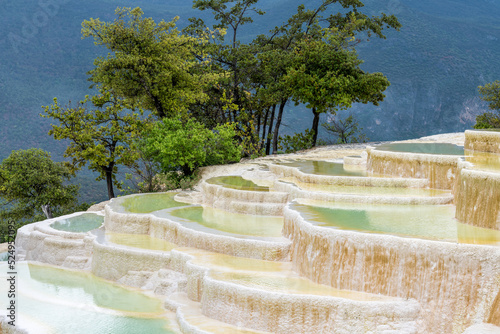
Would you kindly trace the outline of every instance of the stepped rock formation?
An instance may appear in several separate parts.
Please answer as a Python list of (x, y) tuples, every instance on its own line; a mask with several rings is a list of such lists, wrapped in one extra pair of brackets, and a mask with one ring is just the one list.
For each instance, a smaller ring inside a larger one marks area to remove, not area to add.
[[(357, 145), (321, 148), (300, 154), (266, 157), (228, 166), (215, 166), (204, 169), (202, 180), (195, 191), (132, 195), (114, 199), (92, 217), (79, 213), (27, 225), (19, 229), (16, 241), (17, 260), (33, 262), (20, 278), (23, 286), (31, 286), (24, 303), (37, 303), (46, 298), (47, 310), (52, 303), (50, 295), (36, 289), (39, 281), (64, 290), (83, 284), (85, 293), (94, 293), (92, 309), (116, 316), (112, 322), (116, 325), (123, 321), (118, 311), (106, 311), (111, 301), (133, 292), (122, 292), (107, 298), (109, 292), (95, 292), (100, 283), (87, 283), (102, 278), (143, 291), (163, 303), (163, 315), (141, 315), (141, 308), (124, 312), (128, 317), (147, 318), (142, 326), (153, 326), (158, 319), (165, 322), (161, 333), (500, 333), (500, 133), (468, 131), (463, 135), (442, 135), (409, 142), (372, 147)], [(48, 314), (38, 318), (37, 312), (20, 305), (20, 311), (28, 320), (13, 329), (2, 315), (1, 327), (8, 332), (33, 332), (34, 325), (57, 328)], [(50, 273), (58, 267), (71, 268), (90, 277), (72, 284), (64, 283)], [(86, 304), (74, 304), (72, 291), (63, 303), (77, 314)], [(105, 223), (98, 229), (89, 222), (100, 219)], [(82, 327), (81, 333), (96, 331)], [(451, 145), (465, 143), (465, 149)]]

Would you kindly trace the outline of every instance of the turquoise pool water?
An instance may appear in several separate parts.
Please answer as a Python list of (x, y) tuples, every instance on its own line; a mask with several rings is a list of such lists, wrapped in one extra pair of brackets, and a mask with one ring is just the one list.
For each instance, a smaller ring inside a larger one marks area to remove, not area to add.
[(214, 177), (206, 180), (207, 183), (212, 184), (220, 185), (227, 188), (235, 189), (239, 190), (260, 191), (269, 191), (269, 187), (262, 186), (256, 185), (253, 181), (247, 180), (239, 176), (220, 176)]
[(290, 206), (303, 214), (304, 218), (316, 225), (322, 227), (385, 234), (434, 240), (450, 241), (460, 243), (496, 245), (500, 246), (500, 231), (482, 228), (464, 224), (455, 219), (455, 207), (451, 205), (400, 205), (333, 203), (300, 200), (302, 204), (296, 203)]
[(245, 236), (268, 237), (282, 237), (281, 233), (283, 225), (283, 218), (279, 217), (267, 216), (249, 215), (234, 213), (208, 207), (197, 206), (197, 207), (182, 208), (171, 211), (169, 214), (174, 217), (180, 218), (179, 222), (190, 225), (190, 227), (197, 229), (196, 224), (202, 228)]
[[(25, 263), (17, 263), (17, 286), (18, 296), (16, 301), (18, 306), (17, 313), (19, 325), (38, 329), (32, 333), (47, 332), (57, 334), (67, 334), (110, 333), (131, 334), (142, 333), (161, 334), (180, 333), (172, 321), (173, 315), (163, 309), (162, 302), (158, 299), (150, 297), (140, 291), (120, 286), (94, 276), (89, 273), (66, 270), (44, 265), (29, 264)], [(7, 284), (0, 284), (2, 310), (9, 301), (7, 297)], [(6, 265), (0, 264), (0, 279), (6, 280), (8, 270)]]
[(159, 210), (175, 207), (179, 207), (189, 205), (184, 203), (174, 200), (174, 196), (178, 193), (171, 192), (167, 193), (158, 193), (140, 194), (123, 197), (116, 200), (118, 204), (122, 206), (125, 211), (133, 213), (148, 213)]
[(57, 230), (69, 232), (75, 232), (80, 233), (87, 232), (100, 227), (103, 224), (104, 218), (103, 216), (92, 213), (83, 213), (83, 214), (64, 219), (61, 219), (56, 221), (49, 226)]

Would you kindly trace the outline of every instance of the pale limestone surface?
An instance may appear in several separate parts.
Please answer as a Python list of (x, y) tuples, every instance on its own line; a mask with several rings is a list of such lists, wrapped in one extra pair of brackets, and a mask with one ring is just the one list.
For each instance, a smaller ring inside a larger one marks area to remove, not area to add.
[[(453, 333), (463, 331), (466, 324), (487, 318), (491, 312), (495, 297), (500, 291), (498, 280), (500, 276), (500, 248), (487, 246), (459, 244), (379, 234), (361, 233), (353, 231), (322, 228), (314, 225), (304, 219), (301, 214), (287, 206), (284, 211), (285, 219), (284, 235), (292, 240), (291, 258), (295, 270), (314, 281), (342, 289), (362, 291), (396, 297), (417, 299), (422, 307), (418, 333)], [(461, 322), (454, 323), (449, 319), (461, 319)]]
[(95, 237), (90, 232), (80, 233), (61, 231), (52, 228), (50, 225), (58, 220), (74, 217), (83, 214), (83, 212), (79, 212), (68, 215), (49, 219), (33, 224), (29, 224), (22, 227), (17, 231), (16, 244), (16, 259), (19, 261), (23, 260), (36, 261), (69, 268), (80, 269), (89, 269), (92, 255), (92, 242)]
[(474, 325), (468, 328), (463, 334), (500, 334), (500, 327), (495, 326), (491, 324), (477, 324), (479, 325)]
[[(398, 333), (472, 333), (480, 327), (470, 325), (487, 321), (495, 323), (500, 316), (491, 308), (500, 303), (500, 250), (496, 247), (457, 244), (411, 238), (326, 229), (313, 226), (285, 204), (295, 197), (360, 203), (431, 204), (449, 203), (450, 196), (433, 199), (403, 199), (396, 197), (331, 195), (301, 190), (279, 180), (285, 177), (294, 178), (306, 183), (374, 186), (427, 187), (429, 179), (391, 178), (352, 178), (305, 174), (297, 169), (273, 164), (288, 159), (334, 160), (357, 155), (363, 157), (348, 159), (347, 165), (363, 166), (366, 147), (374, 143), (322, 147), (290, 155), (271, 156), (230, 165), (205, 167), (202, 172), (202, 180), (194, 191), (176, 195), (179, 201), (196, 204), (202, 203), (234, 211), (255, 214), (285, 214), (284, 237), (279, 240), (254, 240), (210, 233), (185, 226), (165, 215), (117, 212), (107, 201), (96, 206), (92, 210), (104, 210), (106, 231), (140, 234), (165, 239), (178, 245), (171, 251), (161, 251), (113, 244), (95, 236), (53, 235), (45, 222), (27, 225), (18, 235), (19, 256), (57, 265), (88, 270), (99, 276), (153, 292), (164, 297), (167, 307), (176, 312), (178, 322), (183, 333), (305, 333), (316, 332), (393, 334)], [(327, 287), (353, 290), (379, 295), (385, 300), (375, 302), (309, 294), (296, 283), (291, 283), (290, 289), (300, 291), (292, 293), (279, 292), (271, 286), (248, 285), (246, 281), (260, 275), (266, 279), (294, 282), (299, 278), (312, 284), (323, 283)], [(238, 175), (271, 188), (271, 193), (265, 195), (208, 185), (204, 180), (220, 175)], [(445, 142), (463, 145), (465, 134), (444, 134), (413, 140), (419, 142)], [(76, 256), (74, 250), (82, 247), (87, 253)], [(491, 329), (494, 325), (484, 325), (480, 330)]]
[(465, 133), (465, 148), (472, 150), (487, 152), (496, 153), (500, 153), (500, 132), (476, 131), (467, 130)]
[(98, 212), (103, 211), (105, 207), (110, 201), (108, 200), (109, 201), (104, 201), (93, 205), (88, 208), (87, 211), (92, 212)]

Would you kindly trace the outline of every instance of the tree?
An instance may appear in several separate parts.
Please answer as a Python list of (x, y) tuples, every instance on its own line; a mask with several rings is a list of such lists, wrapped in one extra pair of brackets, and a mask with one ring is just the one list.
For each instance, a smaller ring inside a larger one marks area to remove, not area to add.
[(337, 136), (338, 136), (337, 143), (340, 144), (353, 143), (366, 142), (367, 140), (364, 134), (360, 134), (356, 137), (355, 135), (359, 133), (364, 128), (358, 128), (359, 124), (356, 121), (352, 115), (350, 115), (344, 120), (335, 118), (335, 115), (332, 115), (332, 117), (328, 119), (328, 122), (323, 123), (322, 126), (325, 130)]
[(126, 179), (131, 183), (133, 187), (129, 189), (133, 192), (140, 192), (144, 193), (157, 192), (162, 190), (162, 186), (161, 181), (158, 176), (159, 173), (161, 173), (161, 168), (158, 162), (154, 161), (152, 157), (146, 157), (144, 153), (140, 150), (140, 145), (136, 145), (138, 148), (138, 158), (132, 167), (130, 165), (130, 173), (126, 173)]
[(161, 121), (156, 123), (152, 129), (147, 132), (142, 144), (142, 149), (147, 157), (151, 157), (152, 159), (160, 164), (164, 172), (178, 171), (182, 171), (184, 176), (191, 176), (198, 167), (236, 162), (241, 158), (241, 148), (235, 140), (236, 133), (233, 125), (220, 125), (215, 127), (213, 131), (206, 128), (202, 123), (198, 122), (191, 118), (184, 121), (178, 118), (165, 118)]
[[(213, 34), (207, 43), (200, 46), (198, 59), (203, 54), (207, 54), (212, 61), (210, 70), (222, 74), (216, 86), (209, 90), (210, 98), (206, 102), (196, 105), (193, 115), (198, 119), (204, 121), (210, 128), (216, 125), (212, 123), (214, 119), (216, 124), (235, 123), (237, 128), (237, 132), (245, 152), (250, 155), (260, 152), (259, 128), (260, 124), (260, 106), (256, 104), (253, 95), (255, 86), (251, 79), (260, 69), (255, 55), (259, 50), (251, 45), (243, 43), (238, 39), (239, 33), (242, 26), (253, 22), (252, 14), (262, 15), (265, 13), (254, 6), (259, 0), (195, 0), (193, 7), (202, 11), (210, 10), (216, 22), (212, 27)], [(203, 20), (196, 18), (190, 18), (191, 24), (183, 31), (187, 34), (203, 38), (209, 29)], [(210, 118), (206, 118), (207, 114)]]
[(64, 207), (75, 205), (78, 193), (78, 186), (65, 183), (72, 177), (70, 170), (62, 163), (52, 161), (50, 154), (40, 149), (33, 149), (13, 151), (0, 165), (0, 196), (2, 200), (0, 218), (5, 219), (14, 219), (18, 222), (40, 217), (43, 212), (47, 218), (52, 218), (54, 213), (60, 213)]
[(487, 112), (477, 116), (476, 121), (474, 128), (478, 129), (487, 128), (500, 128), (500, 82), (498, 80), (479, 87), (478, 86), (482, 101), (483, 100), (489, 102), (489, 109), (493, 110), (497, 113), (491, 112)]
[(118, 17), (111, 23), (103, 22), (98, 19), (85, 20), (82, 24), (82, 31), (83, 37), (94, 37), (95, 44), (104, 46), (112, 52), (106, 57), (97, 57), (94, 62), (95, 68), (89, 72), (91, 81), (107, 90), (112, 90), (115, 95), (128, 100), (128, 104), (139, 104), (146, 110), (151, 110), (161, 118), (187, 111), (188, 107), (195, 102), (206, 100), (204, 88), (216, 80), (219, 75), (206, 71), (200, 71), (198, 67), (206, 65), (206, 61), (200, 62), (195, 58), (195, 49), (203, 40), (180, 33), (176, 28), (175, 23), (177, 18), (169, 22), (162, 21), (156, 24), (152, 18), (142, 18), (143, 13), (140, 8), (117, 8), (115, 13)]
[[(108, 198), (115, 197), (113, 185), (121, 186), (116, 180), (116, 174), (118, 170), (118, 165), (133, 166), (138, 156), (137, 152), (134, 147), (134, 140), (138, 137), (145, 124), (142, 110), (134, 111), (134, 106), (125, 99), (120, 99), (108, 92), (104, 92), (91, 98), (87, 97), (74, 108), (70, 105), (66, 107), (60, 106), (55, 97), (53, 105), (44, 107), (45, 117), (59, 121), (58, 125), (52, 124), (52, 128), (49, 132), (56, 140), (69, 139), (70, 143), (65, 152), (65, 156), (72, 158), (72, 168), (76, 170), (89, 163), (88, 168), (99, 173), (97, 180), (105, 179), (107, 184)], [(95, 108), (89, 108), (88, 102), (91, 102)]]
[[(271, 30), (270, 36), (261, 35), (254, 42), (261, 46), (261, 53), (257, 56), (262, 59), (262, 54), (273, 53), (269, 67), (272, 73), (270, 84), (265, 85), (264, 91), (277, 99), (272, 109), (270, 128), (273, 126), (274, 112), (276, 104), (280, 106), (274, 130), (273, 143), (273, 151), (277, 150), (278, 133), (285, 104), (291, 98), (297, 103), (305, 103), (312, 109), (314, 117), (311, 132), (313, 136), (313, 146), (316, 144), (320, 114), (325, 111), (349, 107), (353, 102), (376, 103), (383, 98), (383, 94), (377, 94), (376, 89), (383, 91), (388, 85), (387, 79), (379, 74), (370, 74), (360, 71), (358, 67), (361, 62), (352, 48), (362, 40), (354, 38), (357, 33), (364, 32), (368, 38), (373, 35), (384, 39), (383, 28), (400, 28), (400, 24), (394, 15), (389, 16), (383, 13), (379, 16), (369, 17), (358, 10), (365, 5), (358, 0), (325, 0), (314, 10), (307, 10), (303, 4), (299, 6), (296, 13), (281, 26)], [(333, 3), (343, 6), (343, 13), (332, 14), (323, 19), (322, 15)], [(346, 85), (348, 81), (357, 81), (357, 85)], [(267, 69), (264, 61), (258, 68)], [(265, 153), (269, 153), (269, 137)], [(347, 88), (351, 90), (349, 98), (346, 93)], [(311, 85), (304, 88), (304, 82)], [(325, 98), (329, 106), (324, 105)]]
[(354, 34), (367, 24), (363, 20), (357, 19), (355, 14), (342, 23), (342, 28), (321, 28), (317, 25), (310, 28), (315, 31), (310, 38), (303, 39), (296, 44), (295, 50), (296, 56), (294, 64), (287, 73), (287, 80), (293, 91), (293, 100), (297, 103), (305, 103), (307, 108), (311, 109), (314, 116), (311, 129), (313, 133), (313, 146), (316, 146), (320, 114), (326, 112), (335, 113), (336, 109), (347, 109), (355, 102), (366, 103), (370, 102), (376, 105), (385, 97), (382, 93), (390, 84), (386, 77), (379, 73), (368, 73), (358, 68), (362, 62), (358, 57), (356, 52), (348, 43), (356, 38)]

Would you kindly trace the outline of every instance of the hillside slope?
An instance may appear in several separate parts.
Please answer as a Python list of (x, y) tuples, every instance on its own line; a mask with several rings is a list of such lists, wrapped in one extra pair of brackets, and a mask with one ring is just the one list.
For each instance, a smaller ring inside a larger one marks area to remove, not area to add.
[[(382, 11), (397, 14), (403, 26), (400, 32), (389, 32), (386, 40), (373, 40), (361, 43), (358, 49), (366, 70), (385, 73), (392, 83), (386, 93), (387, 99), (379, 106), (359, 105), (346, 112), (354, 113), (371, 140), (387, 140), (411, 138), (438, 133), (461, 131), (473, 125), (475, 115), (486, 110), (486, 104), (479, 100), (477, 86), (500, 78), (500, 23), (500, 2), (492, 0), (379, 0), (366, 2), (366, 12), (375, 15)], [(36, 1), (22, 0), (11, 2), (0, 0), (3, 19), (0, 23), (0, 138), (0, 159), (4, 159), (13, 149), (40, 147), (51, 152), (55, 159), (61, 160), (65, 144), (54, 140), (47, 135), (50, 126), (47, 120), (39, 117), (41, 106), (50, 104), (55, 96), (62, 103), (79, 100), (89, 93), (86, 72), (91, 69), (93, 59), (103, 51), (80, 37), (81, 22), (91, 17), (99, 17), (104, 20), (111, 20), (116, 6), (141, 6), (149, 17), (168, 20), (179, 14), (181, 27), (186, 24), (187, 18), (201, 13), (192, 9), (190, 2), (178, 0), (162, 1), (156, 0), (126, 1), (118, 2), (111, 0), (77, 2), (66, 0)], [(249, 39), (256, 33), (264, 33), (290, 16), (301, 2), (296, 0), (261, 0), (259, 6), (268, 12), (266, 16), (257, 18), (252, 26), (248, 25), (242, 30), (243, 38)], [(302, 131), (312, 120), (310, 111), (290, 104), (284, 116), (284, 132)], [(82, 180), (86, 200), (101, 200), (92, 194), (105, 194), (105, 184), (94, 185), (90, 173), (85, 173)], [(320, 1), (307, 1), (309, 7)]]

